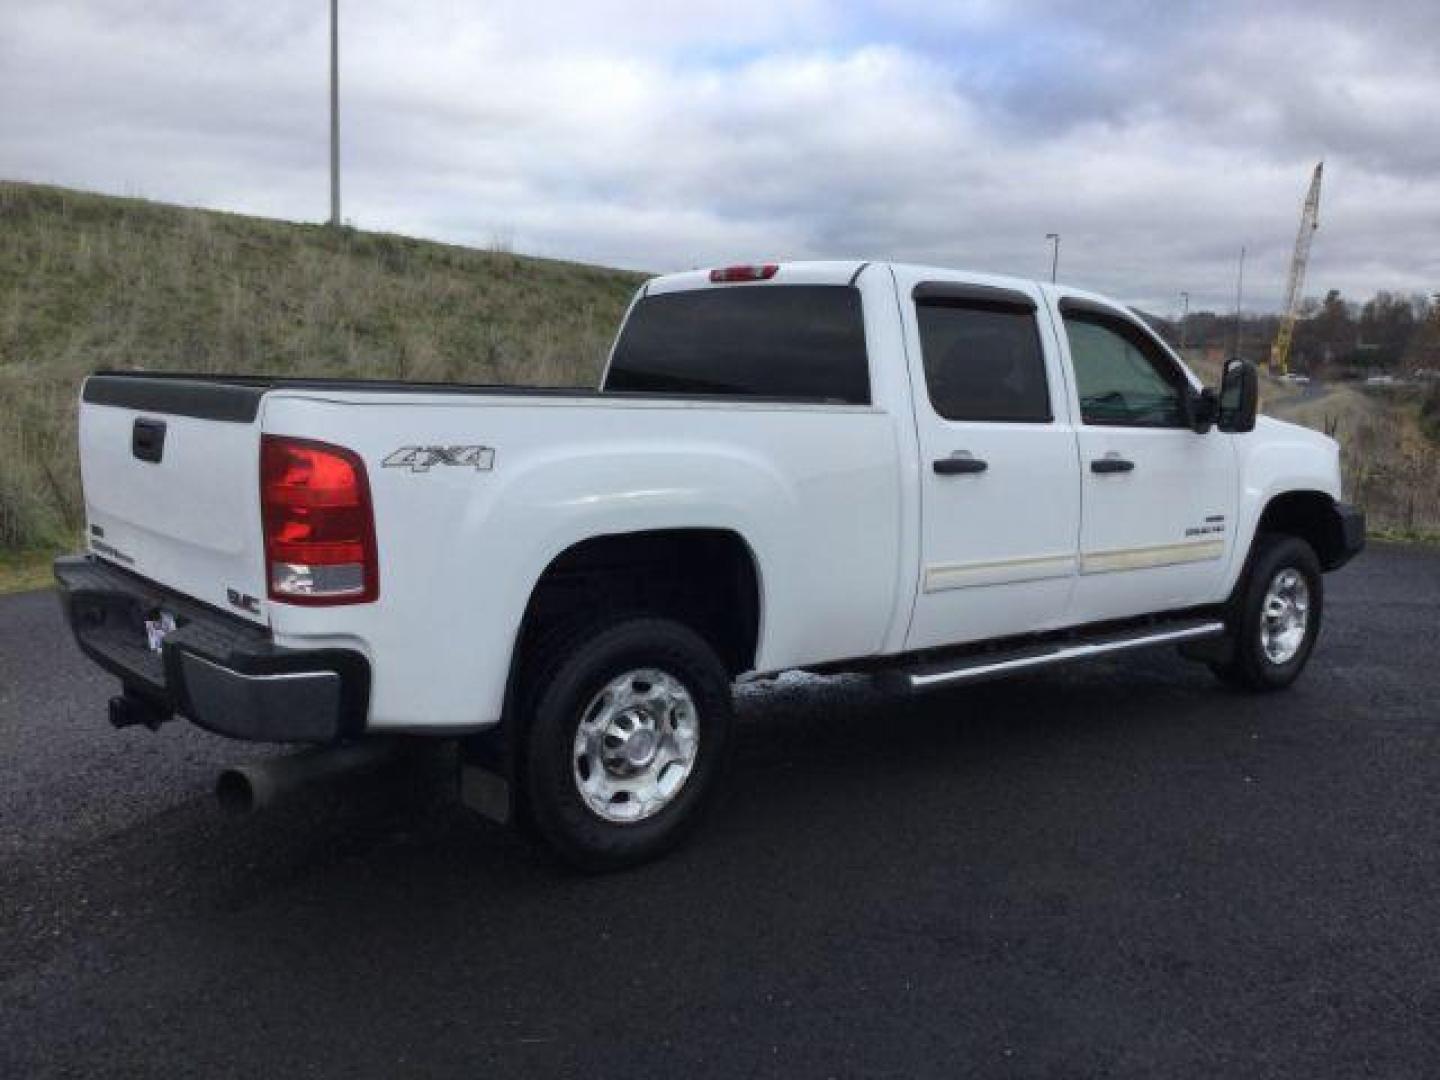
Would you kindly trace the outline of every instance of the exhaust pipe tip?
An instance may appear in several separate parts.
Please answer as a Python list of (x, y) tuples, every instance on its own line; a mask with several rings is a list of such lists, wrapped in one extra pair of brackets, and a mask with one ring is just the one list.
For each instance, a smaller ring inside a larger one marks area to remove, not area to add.
[(243, 815), (263, 808), (294, 792), (313, 784), (330, 782), (379, 768), (397, 755), (398, 743), (375, 739), (360, 743), (303, 750), (297, 753), (232, 766), (221, 771), (215, 784), (215, 796), (222, 811), (228, 814)]

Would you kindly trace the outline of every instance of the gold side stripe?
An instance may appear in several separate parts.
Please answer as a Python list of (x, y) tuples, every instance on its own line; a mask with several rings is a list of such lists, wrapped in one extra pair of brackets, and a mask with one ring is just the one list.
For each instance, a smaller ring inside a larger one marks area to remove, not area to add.
[(1224, 540), (1205, 541), (1088, 553), (1077, 559), (1071, 556), (1038, 556), (985, 562), (938, 564), (926, 567), (923, 591), (930, 593), (965, 587), (1029, 582), (1067, 576), (1077, 571), (1088, 574), (1177, 565), (1219, 559), (1224, 555)]
[(1076, 571), (1078, 564), (1075, 556), (1036, 556), (997, 561), (932, 565), (926, 568), (923, 591), (930, 593), (965, 587), (1017, 583), (1069, 576)]
[(1078, 571), (1088, 574), (1177, 565), (1219, 559), (1224, 554), (1224, 540), (1213, 540), (1088, 553), (1077, 559), (1071, 556), (1038, 556), (985, 562), (938, 564), (926, 567), (923, 591), (930, 593), (967, 587), (1028, 582), (1068, 576)]
[(1166, 566), (1219, 559), (1224, 555), (1224, 540), (1214, 540), (1089, 553), (1081, 556), (1081, 572), (1087, 574)]

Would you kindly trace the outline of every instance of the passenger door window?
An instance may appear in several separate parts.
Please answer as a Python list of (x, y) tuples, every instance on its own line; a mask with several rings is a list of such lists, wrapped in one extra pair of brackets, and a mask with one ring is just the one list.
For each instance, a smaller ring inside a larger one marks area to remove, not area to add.
[(948, 421), (1048, 423), (1052, 418), (1045, 366), (1033, 308), (995, 303), (939, 301), (916, 303), (928, 396), (937, 415)]
[(1164, 428), (1187, 427), (1185, 400), (1186, 380), (1173, 363), (1142, 330), (1122, 319), (1079, 313), (1066, 313), (1064, 319), (1080, 401), (1082, 421), (1088, 425)]

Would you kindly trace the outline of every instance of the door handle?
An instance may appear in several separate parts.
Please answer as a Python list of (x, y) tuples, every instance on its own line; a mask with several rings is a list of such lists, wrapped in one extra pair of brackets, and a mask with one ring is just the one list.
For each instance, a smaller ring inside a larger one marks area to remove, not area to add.
[(1132, 472), (1136, 466), (1133, 461), (1117, 457), (1105, 457), (1092, 460), (1091, 467), (1092, 472), (1100, 474)]
[(933, 468), (935, 473), (942, 475), (973, 474), (982, 473), (988, 469), (988, 462), (984, 460), (966, 456), (967, 457), (949, 457), (937, 459), (933, 462)]

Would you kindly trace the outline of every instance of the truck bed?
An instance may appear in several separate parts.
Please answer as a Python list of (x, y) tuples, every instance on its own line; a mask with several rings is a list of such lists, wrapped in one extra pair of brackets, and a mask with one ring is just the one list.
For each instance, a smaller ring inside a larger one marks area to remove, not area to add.
[[(900, 610), (902, 490), (896, 417), (874, 405), (584, 389), (471, 386), (409, 382), (114, 371), (95, 374), (85, 384), (79, 427), (90, 553), (133, 574), (270, 631), (277, 648), (350, 650), (375, 665), (370, 729), (455, 731), (484, 726), (498, 719), (511, 649), (534, 582), (577, 539), (668, 529), (728, 529), (745, 536), (758, 564), (774, 567), (757, 662), (773, 669), (876, 651), (906, 614)], [(282, 603), (269, 597), (261, 492), (261, 449), (268, 436), (345, 448), (366, 465), (378, 555), (378, 599), (342, 607)], [(396, 457), (417, 448), (475, 451), (473, 458), (411, 468)]]

